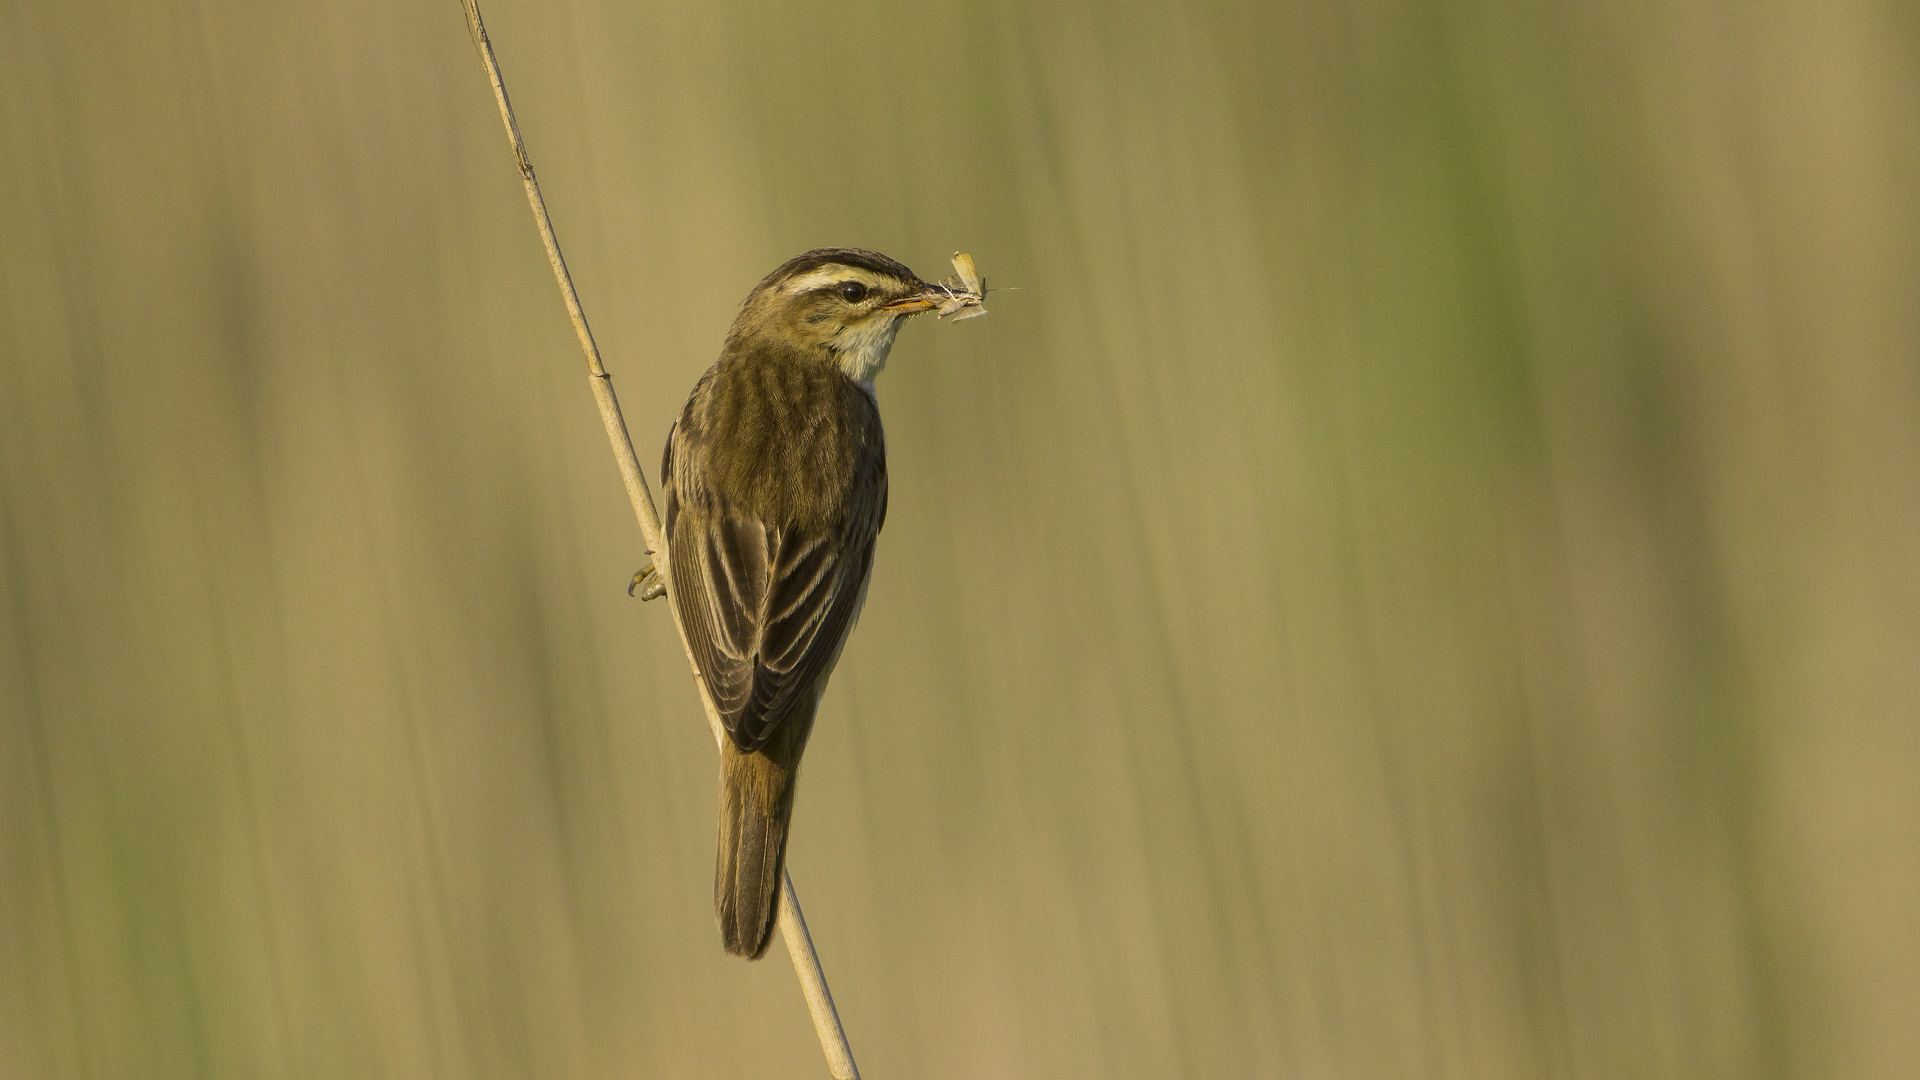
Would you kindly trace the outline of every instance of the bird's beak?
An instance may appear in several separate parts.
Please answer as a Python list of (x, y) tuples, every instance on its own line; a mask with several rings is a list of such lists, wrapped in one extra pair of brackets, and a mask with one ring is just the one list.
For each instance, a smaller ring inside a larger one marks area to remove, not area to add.
[(883, 310), (900, 314), (914, 314), (934, 309), (949, 299), (949, 292), (940, 286), (919, 282), (920, 288), (917, 293), (885, 305)]

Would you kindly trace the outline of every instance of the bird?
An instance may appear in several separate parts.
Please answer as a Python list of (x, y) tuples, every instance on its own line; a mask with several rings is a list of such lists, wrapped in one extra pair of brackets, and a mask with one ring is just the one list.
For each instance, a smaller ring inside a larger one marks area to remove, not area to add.
[(669, 433), (663, 458), (665, 574), (650, 566), (634, 577), (649, 597), (664, 591), (722, 723), (714, 903), (724, 948), (733, 955), (755, 960), (764, 954), (775, 926), (798, 769), (824, 689), (864, 604), (888, 497), (885, 444), (874, 380), (883, 371), (899, 328), (916, 314), (953, 304), (954, 289), (928, 283), (892, 257), (854, 247), (806, 251), (780, 265), (752, 288), (726, 336), (720, 358), (701, 376)]

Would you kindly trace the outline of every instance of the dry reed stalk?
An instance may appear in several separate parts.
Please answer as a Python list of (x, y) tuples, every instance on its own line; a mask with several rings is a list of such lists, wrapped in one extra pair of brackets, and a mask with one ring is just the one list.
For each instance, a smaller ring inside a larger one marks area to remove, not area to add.
[[(666, 569), (666, 553), (658, 511), (640, 466), (616, 398), (560, 250), (489, 39), (476, 0), (463, 0), (468, 26), (495, 95), (542, 240), (588, 366), (590, 383), (620, 472), (648, 550), (658, 568)], [(858, 1080), (859, 1074), (803, 917), (790, 874), (785, 875), (781, 894), (779, 923), (834, 1080)], [(716, 744), (723, 737), (720, 717), (689, 649), (687, 655)], [(950, 303), (954, 312), (970, 306), (979, 310), (979, 294), (962, 288)], [(687, 641), (681, 628), (683, 649)], [(943, 304), (942, 314), (951, 314)]]

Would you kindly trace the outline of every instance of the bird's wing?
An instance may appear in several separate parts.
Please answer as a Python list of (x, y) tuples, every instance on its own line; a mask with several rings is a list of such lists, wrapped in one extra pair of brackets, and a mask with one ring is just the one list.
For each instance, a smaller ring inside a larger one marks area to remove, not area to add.
[(699, 669), (706, 680), (729, 737), (743, 751), (757, 750), (798, 704), (812, 700), (818, 682), (830, 673), (860, 608), (885, 499), (885, 479), (882, 471), (876, 482), (863, 483), (847, 519), (839, 528), (815, 531), (770, 526), (709, 493), (699, 500), (678, 499), (669, 533), (671, 595)]

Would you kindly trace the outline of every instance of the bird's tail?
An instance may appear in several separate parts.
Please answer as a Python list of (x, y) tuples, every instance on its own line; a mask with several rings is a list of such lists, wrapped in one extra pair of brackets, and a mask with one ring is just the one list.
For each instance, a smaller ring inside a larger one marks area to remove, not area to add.
[(756, 960), (766, 951), (776, 919), (799, 754), (781, 754), (779, 732), (763, 750), (744, 754), (728, 739), (722, 739), (719, 826), (715, 884), (715, 906), (725, 948), (729, 953)]

